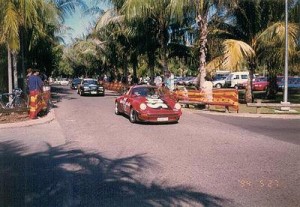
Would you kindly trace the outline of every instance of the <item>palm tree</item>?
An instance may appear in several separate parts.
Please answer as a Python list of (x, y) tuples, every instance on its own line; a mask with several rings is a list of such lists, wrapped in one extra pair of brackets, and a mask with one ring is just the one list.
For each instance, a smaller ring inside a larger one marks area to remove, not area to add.
[[(240, 67), (243, 65), (249, 69), (250, 74), (253, 74), (255, 69), (256, 64), (266, 64), (268, 67), (270, 86), (269, 87), (268, 94), (269, 98), (274, 97), (276, 89), (276, 76), (279, 68), (283, 68), (284, 58), (284, 41), (285, 35), (284, 31), (285, 27), (284, 23), (280, 22), (270, 24), (271, 22), (281, 20), (284, 6), (281, 1), (275, 2), (249, 2), (243, 1), (236, 10), (236, 17), (237, 21), (236, 34), (240, 34), (240, 36), (236, 36), (236, 40), (232, 40), (229, 42), (224, 42), (225, 51), (224, 60), (225, 58), (224, 67)], [(296, 54), (297, 38), (297, 31), (299, 31), (299, 26), (295, 24), (289, 24), (289, 40), (290, 55)], [(250, 77), (248, 81), (249, 83), (246, 92), (246, 102), (252, 102), (251, 82), (252, 78)]]
[[(75, 0), (52, 1), (52, 2), (41, 0), (21, 0), (17, 1), (9, 0), (0, 0), (0, 43), (4, 43), (7, 45), (8, 55), (8, 68), (9, 74), (12, 74), (11, 61), (11, 56), (13, 53), (13, 65), (16, 66), (17, 64), (16, 59), (21, 47), (22, 55), (22, 69), (23, 77), (25, 77), (25, 59), (30, 44), (32, 40), (34, 32), (39, 35), (43, 36), (47, 36), (46, 32), (44, 29), (45, 25), (44, 23), (48, 24), (51, 18), (55, 20), (58, 10), (55, 9), (60, 9), (60, 13), (62, 16), (65, 12), (69, 12), (73, 11), (76, 5), (85, 5), (83, 1), (79, 0), (73, 1)], [(12, 78), (13, 77), (9, 76), (9, 90), (11, 93), (12, 87)], [(54, 4), (56, 8), (53, 8)], [(50, 11), (51, 15), (48, 15)], [(15, 81), (17, 78), (15, 76)], [(16, 67), (14, 70), (16, 71)]]
[(122, 8), (122, 11), (125, 15), (127, 19), (131, 20), (136, 19), (140, 19), (145, 22), (152, 21), (152, 25), (156, 25), (157, 28), (153, 30), (157, 32), (156, 35), (160, 44), (162, 57), (162, 64), (163, 72), (168, 72), (167, 55), (168, 31), (169, 24), (172, 20), (172, 9), (171, 5), (172, 3), (176, 4), (180, 1), (166, 1), (158, 0), (160, 1), (147, 0), (143, 1), (135, 0), (126, 0)]
[(221, 11), (225, 12), (226, 8), (230, 8), (236, 6), (236, 1), (212, 0), (203, 0), (193, 1), (185, 0), (163, 1), (155, 1), (149, 0), (145, 2), (141, 3), (140, 1), (129, 0), (125, 2), (124, 10), (126, 14), (130, 18), (139, 15), (142, 17), (152, 18), (158, 22), (158, 31), (159, 41), (161, 45), (163, 54), (163, 65), (165, 70), (167, 70), (166, 52), (167, 38), (167, 30), (170, 23), (176, 19), (181, 20), (188, 16), (192, 16), (196, 17), (197, 25), (198, 23), (199, 33), (198, 47), (199, 49), (199, 69), (198, 67), (200, 81), (199, 79), (200, 88), (202, 87), (205, 80), (206, 72), (206, 64), (208, 29), (208, 23), (211, 18), (211, 13), (214, 11)]
[(16, 53), (19, 49), (19, 25), (21, 24), (20, 19), (20, 17), (17, 11), (15, 4), (11, 1), (0, 0), (0, 10), (1, 8), (0, 19), (0, 44), (5, 43), (7, 48), (8, 66), (8, 89), (11, 94), (13, 86), (12, 71), (12, 52)]

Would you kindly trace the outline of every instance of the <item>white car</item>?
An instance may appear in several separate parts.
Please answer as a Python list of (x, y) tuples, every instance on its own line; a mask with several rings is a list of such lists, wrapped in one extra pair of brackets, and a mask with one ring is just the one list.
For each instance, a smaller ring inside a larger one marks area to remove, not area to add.
[(69, 84), (69, 80), (67, 78), (63, 78), (59, 80), (58, 79), (58, 84), (63, 85), (68, 85)]
[(225, 80), (225, 87), (231, 88), (235, 88), (238, 89), (238, 86), (248, 80), (249, 75), (249, 71), (244, 71), (240, 72), (234, 72), (229, 74)]
[(225, 82), (226, 76), (223, 76), (218, 79), (213, 81), (212, 80), (213, 86), (213, 87), (218, 88), (223, 88), (225, 86)]

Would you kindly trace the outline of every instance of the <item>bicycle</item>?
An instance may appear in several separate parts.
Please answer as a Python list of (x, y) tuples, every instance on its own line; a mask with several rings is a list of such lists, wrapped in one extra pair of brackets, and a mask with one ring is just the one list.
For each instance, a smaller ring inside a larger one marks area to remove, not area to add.
[(27, 108), (28, 106), (27, 101), (22, 97), (23, 93), (21, 89), (17, 88), (18, 89), (13, 89), (12, 93), (6, 93), (0, 94), (0, 106), (4, 109), (21, 108)]

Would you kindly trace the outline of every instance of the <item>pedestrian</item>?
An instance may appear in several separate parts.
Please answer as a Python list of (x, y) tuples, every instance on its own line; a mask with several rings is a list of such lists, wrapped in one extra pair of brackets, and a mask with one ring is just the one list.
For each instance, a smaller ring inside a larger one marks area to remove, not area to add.
[[(207, 75), (205, 78), (204, 86), (203, 84), (203, 90), (204, 94), (205, 102), (209, 103), (212, 102), (213, 98), (213, 93), (212, 88), (213, 90), (213, 84), (211, 80)], [(206, 107), (206, 109), (209, 109), (209, 104), (207, 104)]]
[(164, 83), (167, 88), (170, 88), (170, 73), (168, 70), (165, 74), (164, 79)]
[(170, 83), (169, 90), (172, 91), (175, 89), (175, 78), (173, 73), (171, 71), (170, 73)]
[(31, 92), (35, 91), (40, 93), (43, 92), (43, 82), (39, 75), (39, 70), (35, 69), (32, 70), (32, 76), (31, 74), (28, 78), (28, 84), (29, 92)]
[(104, 74), (104, 76), (103, 81), (106, 82), (107, 82), (108, 78), (106, 74)]
[(32, 69), (30, 68), (27, 69), (26, 82), (26, 94), (29, 95), (29, 78), (33, 73)]
[(39, 75), (39, 70), (35, 69), (32, 70), (32, 75), (29, 76), (28, 80), (29, 98), (29, 105), (30, 109), (29, 118), (34, 119), (38, 118), (37, 117), (37, 115), (41, 110), (43, 106), (42, 103), (42, 102), (43, 82)]
[(161, 76), (157, 73), (155, 79), (154, 78), (154, 83), (157, 87), (161, 87), (162, 85), (162, 80)]

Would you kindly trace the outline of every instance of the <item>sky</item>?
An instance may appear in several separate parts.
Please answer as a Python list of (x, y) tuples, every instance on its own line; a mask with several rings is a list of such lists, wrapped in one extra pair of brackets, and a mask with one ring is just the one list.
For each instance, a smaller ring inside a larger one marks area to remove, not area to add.
[[(68, 30), (67, 34), (63, 36), (64, 38), (65, 43), (68, 44), (72, 42), (72, 39), (77, 38), (81, 38), (82, 36), (87, 34), (90, 29), (94, 27), (94, 22), (98, 19), (99, 15), (100, 14), (97, 14), (83, 15), (81, 11), (78, 9), (76, 9), (74, 14), (72, 15), (68, 15), (65, 19), (64, 25), (73, 29), (69, 30)], [(106, 11), (108, 7), (105, 5), (101, 5), (100, 8)], [(88, 1), (86, 2), (88, 6), (92, 6), (91, 5)]]

